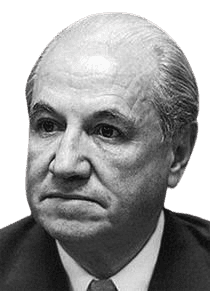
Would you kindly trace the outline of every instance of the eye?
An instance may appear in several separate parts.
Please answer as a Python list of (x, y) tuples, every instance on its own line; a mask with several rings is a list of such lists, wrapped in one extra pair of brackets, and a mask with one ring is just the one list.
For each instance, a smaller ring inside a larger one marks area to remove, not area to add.
[(97, 127), (96, 134), (97, 134), (103, 137), (108, 138), (115, 138), (120, 136), (121, 134), (119, 130), (112, 126), (104, 124), (105, 125), (101, 125)]
[(51, 132), (55, 130), (55, 125), (52, 121), (46, 120), (47, 121), (43, 121), (39, 124), (40, 128), (41, 129), (46, 132)]
[(59, 126), (59, 125), (56, 121), (49, 119), (42, 119), (37, 122), (37, 129), (40, 133), (47, 134), (55, 132), (61, 130), (61, 126)]

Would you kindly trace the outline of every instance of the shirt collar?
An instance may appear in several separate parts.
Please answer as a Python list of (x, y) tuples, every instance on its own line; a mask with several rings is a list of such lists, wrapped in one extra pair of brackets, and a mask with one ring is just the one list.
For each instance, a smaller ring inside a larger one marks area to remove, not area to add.
[[(111, 278), (119, 291), (144, 291), (148, 290), (148, 288), (158, 256), (164, 227), (164, 214), (162, 210), (156, 228), (146, 245), (144, 247), (131, 262), (127, 265)], [(56, 241), (59, 253), (62, 263), (70, 281), (74, 291), (85, 291), (87, 287), (92, 279), (98, 279), (91, 275), (78, 264), (74, 259), (69, 256), (59, 243), (60, 242)]]

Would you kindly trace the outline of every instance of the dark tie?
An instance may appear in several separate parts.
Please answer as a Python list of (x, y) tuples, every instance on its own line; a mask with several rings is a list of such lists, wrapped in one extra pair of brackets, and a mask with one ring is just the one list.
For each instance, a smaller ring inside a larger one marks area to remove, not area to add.
[(89, 285), (87, 289), (87, 291), (118, 291), (116, 287), (112, 281), (113, 280), (92, 280)]

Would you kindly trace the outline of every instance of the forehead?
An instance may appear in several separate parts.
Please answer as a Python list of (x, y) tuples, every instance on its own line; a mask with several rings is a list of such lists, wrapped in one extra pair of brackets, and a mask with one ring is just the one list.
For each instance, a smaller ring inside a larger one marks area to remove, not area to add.
[(127, 46), (115, 47), (111, 47), (106, 43), (102, 43), (101, 40), (97, 41), (87, 39), (78, 41), (73, 41), (65, 39), (61, 41), (45, 56), (37, 73), (37, 85), (48, 78), (51, 80), (54, 79), (64, 84), (65, 83), (74, 88), (84, 90), (100, 90), (104, 87), (112, 89), (118, 87), (119, 90), (123, 91), (123, 95), (127, 100), (129, 102), (134, 103), (137, 98), (142, 98), (145, 89), (149, 87), (154, 76), (157, 70), (157, 57), (153, 51), (145, 48), (141, 50), (135, 48), (131, 51)]
[[(138, 111), (139, 105), (149, 98), (149, 91), (155, 74), (158, 68), (158, 59), (152, 43), (145, 44), (144, 38), (144, 33), (135, 40), (132, 38), (127, 38), (114, 34), (110, 37), (111, 33), (105, 29), (96, 32), (90, 31), (87, 33), (73, 32), (64, 33), (54, 45), (49, 50), (42, 60), (38, 69), (34, 89), (34, 96), (40, 95), (39, 93), (47, 88), (61, 93), (71, 88), (71, 92), (77, 91), (77, 94), (71, 94), (75, 96), (74, 103), (79, 96), (83, 96), (83, 101), (85, 96), (95, 98), (101, 95), (117, 95), (132, 110), (134, 109)], [(60, 99), (62, 94), (56, 94)]]

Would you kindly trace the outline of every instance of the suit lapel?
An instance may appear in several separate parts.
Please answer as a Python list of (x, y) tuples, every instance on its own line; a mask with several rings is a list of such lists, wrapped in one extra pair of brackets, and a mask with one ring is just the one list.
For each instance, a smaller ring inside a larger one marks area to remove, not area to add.
[(158, 258), (151, 282), (150, 281), (149, 291), (166, 291), (164, 290), (173, 291), (205, 291), (210, 290), (210, 275), (206, 265), (204, 251), (195, 237), (192, 233), (190, 222), (189, 224), (168, 210), (165, 210), (165, 225), (160, 252)]

